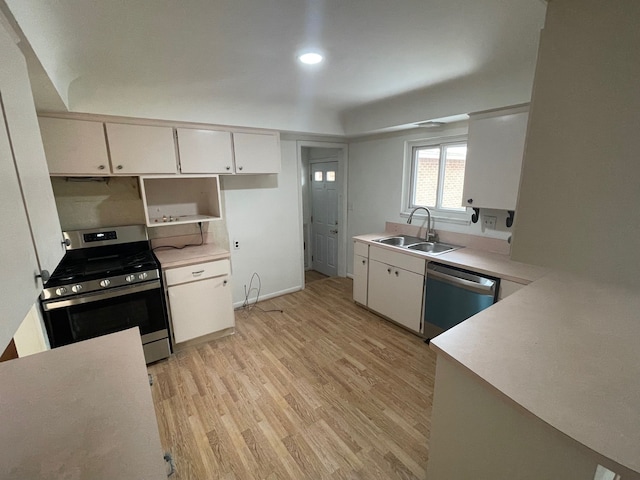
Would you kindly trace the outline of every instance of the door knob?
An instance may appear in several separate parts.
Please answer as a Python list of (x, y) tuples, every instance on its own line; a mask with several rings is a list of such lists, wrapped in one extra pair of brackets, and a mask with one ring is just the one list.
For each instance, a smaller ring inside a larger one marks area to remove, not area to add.
[(335, 234), (339, 233), (338, 232), (338, 230), (336, 229), (334, 230), (330, 230), (330, 233)]
[(118, 170), (122, 170), (123, 168), (123, 166), (122, 165), (118, 165), (117, 168)]

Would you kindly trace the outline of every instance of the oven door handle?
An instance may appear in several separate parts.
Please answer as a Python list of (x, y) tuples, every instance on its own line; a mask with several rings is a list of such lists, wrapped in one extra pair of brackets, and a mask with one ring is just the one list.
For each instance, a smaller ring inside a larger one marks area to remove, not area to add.
[(54, 301), (42, 302), (42, 307), (44, 311), (49, 311), (57, 309), (89, 303), (107, 299), (119, 297), (125, 295), (156, 289), (161, 287), (160, 280), (154, 280), (146, 283), (129, 285), (108, 290), (62, 300)]

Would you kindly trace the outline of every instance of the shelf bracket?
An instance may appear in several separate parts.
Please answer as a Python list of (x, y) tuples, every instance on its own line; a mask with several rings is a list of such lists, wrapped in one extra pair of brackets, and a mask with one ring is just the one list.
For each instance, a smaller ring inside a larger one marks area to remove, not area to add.
[(515, 211), (511, 210), (508, 211), (508, 216), (506, 219), (506, 225), (507, 227), (511, 227), (513, 224), (515, 213)]
[(480, 208), (473, 208), (471, 209), (475, 212), (472, 215), (471, 220), (474, 224), (478, 222), (479, 218)]

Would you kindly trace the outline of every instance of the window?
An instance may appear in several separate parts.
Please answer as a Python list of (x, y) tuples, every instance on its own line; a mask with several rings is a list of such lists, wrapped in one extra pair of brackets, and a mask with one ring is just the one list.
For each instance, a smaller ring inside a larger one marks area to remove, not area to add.
[(425, 144), (412, 143), (411, 148), (411, 169), (408, 205), (409, 209), (421, 206), (450, 213), (465, 212), (466, 208), (462, 206), (465, 164), (467, 147), (465, 142), (455, 142), (457, 143)]

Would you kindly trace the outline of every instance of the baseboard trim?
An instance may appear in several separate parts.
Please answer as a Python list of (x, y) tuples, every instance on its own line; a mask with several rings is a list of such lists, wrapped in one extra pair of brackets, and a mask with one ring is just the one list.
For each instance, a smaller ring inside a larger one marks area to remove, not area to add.
[[(268, 294), (260, 295), (258, 303), (262, 301), (281, 296), (287, 294), (292, 293), (303, 290), (302, 285), (297, 286), (286, 289)], [(234, 302), (233, 306), (234, 310), (241, 308), (244, 303), (244, 300), (238, 302)], [(249, 305), (255, 303), (255, 297), (248, 299)]]

